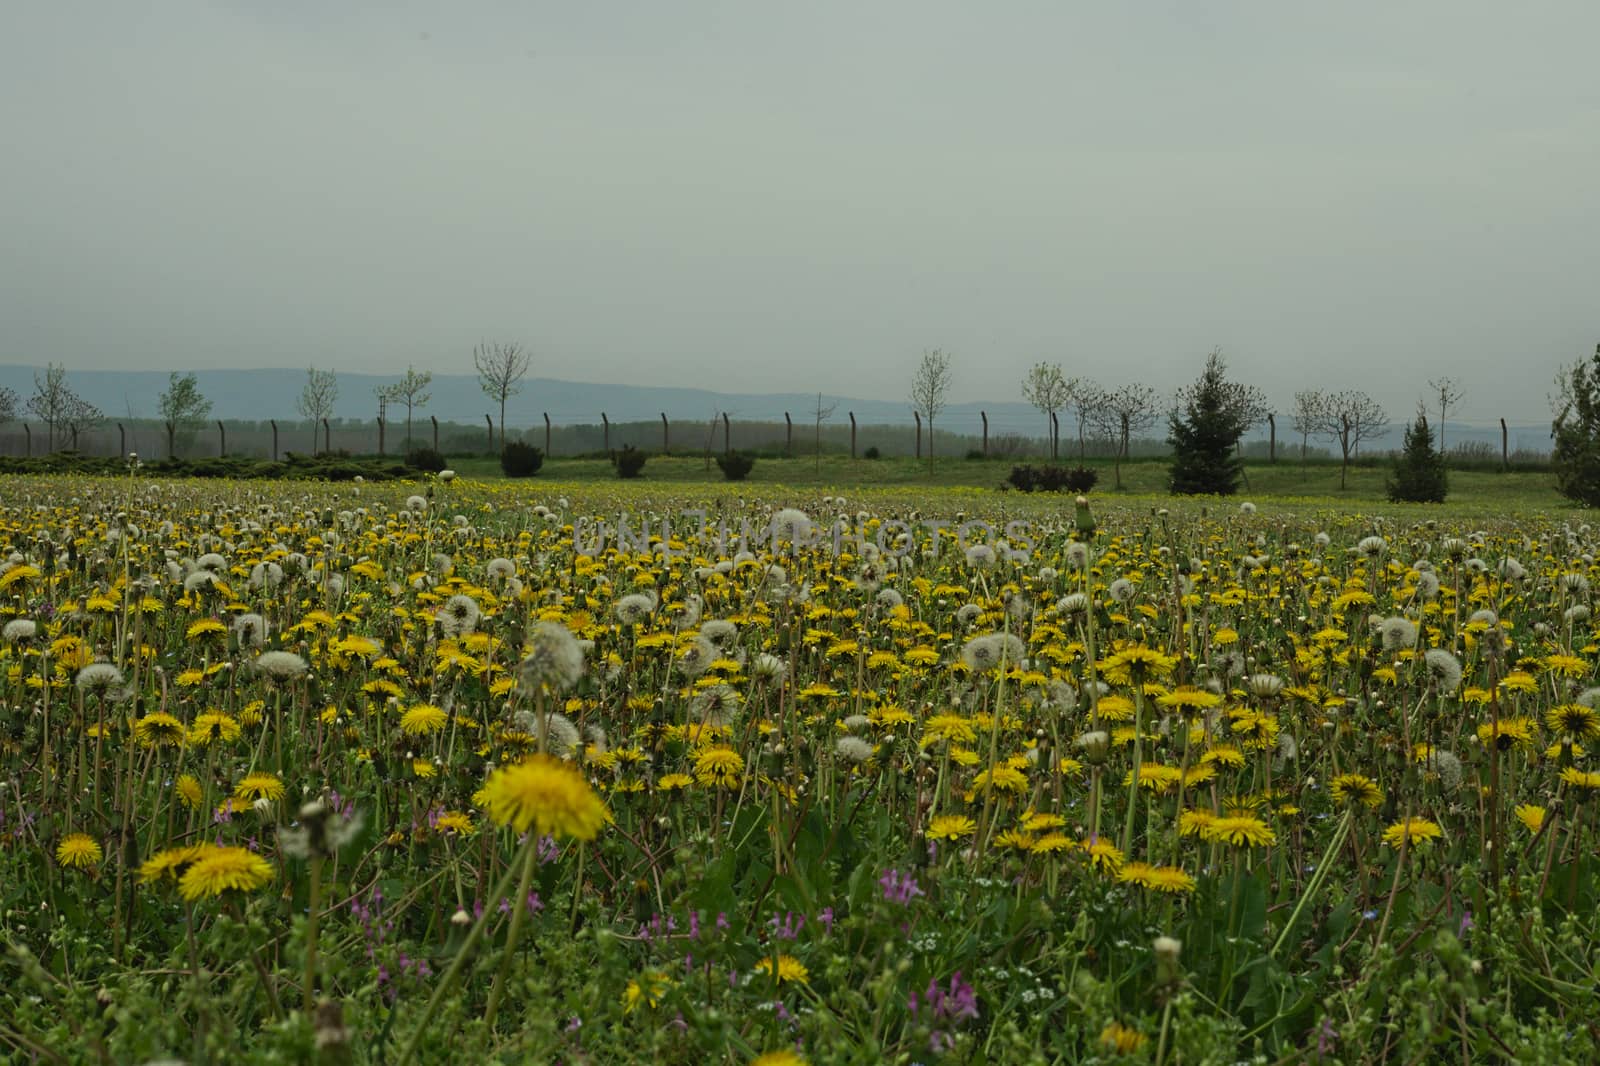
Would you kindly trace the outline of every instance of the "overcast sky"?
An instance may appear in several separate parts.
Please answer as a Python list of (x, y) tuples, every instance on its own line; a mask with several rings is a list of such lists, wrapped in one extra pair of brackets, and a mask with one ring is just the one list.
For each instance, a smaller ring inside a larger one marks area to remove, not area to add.
[(895, 399), (925, 347), (954, 353), (954, 399), (1015, 399), (1021, 372), (1041, 358), (1110, 384), (1137, 378), (1165, 388), (1193, 377), (1214, 344), (1285, 410), (1296, 387), (1364, 387), (1402, 418), (1432, 376), (1462, 378), (1467, 420), (1543, 417), (1551, 373), (1600, 342), (1600, 4), (1594, 0), (1370, 3), (1089, 2), (615, 3), (100, 2), (5, 0), (0, 22), (0, 362), (99, 367), (321, 366), (374, 372), (405, 364), (464, 373), (479, 338), (530, 344), (537, 376), (752, 391), (806, 390)]

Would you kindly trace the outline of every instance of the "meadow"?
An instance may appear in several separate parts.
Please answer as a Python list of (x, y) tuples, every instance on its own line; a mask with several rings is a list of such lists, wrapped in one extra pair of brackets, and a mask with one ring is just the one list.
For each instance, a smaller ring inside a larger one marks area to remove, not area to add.
[(1600, 532), (1532, 475), (1470, 474), (1443, 508), (1377, 504), (1367, 471), (1345, 496), (1254, 476), (1250, 500), (1167, 500), (1130, 464), (1127, 491), (1072, 499), (996, 491), (987, 471), (967, 486), (888, 476), (863, 489), (758, 463), (750, 484), (708, 483), (698, 460), (653, 460), (639, 483), (553, 462), (538, 479), (346, 485), (11, 477), (0, 488), (0, 1048), (16, 1062), (625, 1063), (1586, 1063), (1600, 1058), (1597, 988), (1600, 689), (1593, 587)]

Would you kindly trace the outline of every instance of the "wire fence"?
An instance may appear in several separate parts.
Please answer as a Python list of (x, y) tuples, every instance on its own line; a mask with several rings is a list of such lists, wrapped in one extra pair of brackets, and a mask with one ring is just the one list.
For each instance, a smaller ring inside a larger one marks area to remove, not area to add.
[[(981, 411), (940, 417), (930, 426), (918, 417), (911, 425), (861, 422), (850, 411), (827, 419), (783, 413), (777, 418), (743, 418), (726, 411), (702, 418), (659, 416), (653, 419), (561, 418), (542, 411), (537, 421), (507, 427), (506, 438), (540, 446), (550, 457), (604, 455), (628, 446), (656, 454), (702, 455), (737, 450), (772, 456), (849, 455), (853, 457), (937, 456), (1072, 460), (1167, 455), (1166, 441), (1147, 434), (1133, 435), (1125, 445), (1069, 418), (1058, 418), (1053, 442), (1042, 418)], [(148, 459), (229, 456), (260, 458), (329, 452), (402, 457), (414, 448), (429, 447), (448, 455), (496, 453), (500, 448), (500, 428), (488, 414), (476, 425), (424, 415), (411, 418), (330, 419), (315, 423), (303, 419), (225, 420), (180, 427), (149, 419), (108, 420), (76, 430), (27, 420), (0, 425), (0, 455), (43, 455), (69, 449), (86, 455), (113, 456), (135, 452)], [(1500, 425), (1498, 435), (1470, 427), (1450, 427), (1456, 439), (1446, 444), (1452, 458), (1486, 462), (1543, 461), (1550, 453), (1547, 427)], [(1336, 457), (1338, 453), (1321, 441), (1304, 441), (1281, 424), (1247, 438), (1240, 447), (1245, 457), (1287, 459)], [(1393, 425), (1383, 437), (1362, 444), (1359, 455), (1382, 455), (1399, 447), (1402, 426)]]

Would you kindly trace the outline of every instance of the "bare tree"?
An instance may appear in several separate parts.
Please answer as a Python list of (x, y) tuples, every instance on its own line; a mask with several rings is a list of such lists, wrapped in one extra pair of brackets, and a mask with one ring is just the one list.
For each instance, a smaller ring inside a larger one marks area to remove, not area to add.
[(912, 406), (928, 419), (929, 463), (931, 470), (934, 454), (933, 434), (935, 417), (947, 406), (947, 398), (952, 378), (950, 355), (939, 349), (926, 350), (913, 377), (909, 397)]
[(26, 409), (46, 425), (47, 433), (47, 448), (54, 452), (58, 429), (63, 428), (70, 409), (78, 398), (66, 381), (65, 366), (50, 362), (42, 375), (36, 370), (34, 374), (35, 391), (26, 404)]
[(1075, 386), (1070, 399), (1070, 404), (1076, 417), (1079, 448), (1079, 459), (1080, 465), (1085, 461), (1086, 433), (1092, 422), (1093, 412), (1098, 409), (1102, 402), (1103, 389), (1094, 381), (1087, 379), (1074, 379)]
[(406, 450), (411, 447), (413, 417), (415, 408), (424, 406), (431, 401), (431, 391), (432, 372), (426, 371), (419, 373), (409, 364), (407, 372), (402, 380), (378, 389), (380, 400), (403, 405), (406, 410)]
[(1445, 432), (1445, 420), (1448, 410), (1456, 405), (1464, 396), (1464, 392), (1458, 379), (1446, 376), (1429, 381), (1433, 396), (1437, 398), (1440, 412), (1438, 450), (1442, 456), (1445, 452), (1444, 436)]
[(483, 343), (474, 348), (474, 360), (483, 393), (499, 403), (501, 450), (505, 448), (505, 410), (508, 398), (521, 392), (521, 379), (525, 376), (531, 361), (531, 353), (518, 343)]
[(821, 439), (821, 426), (825, 420), (832, 416), (837, 406), (837, 402), (824, 405), (822, 394), (818, 392), (815, 410), (815, 462), (816, 470), (820, 475)]
[(1339, 392), (1326, 394), (1324, 404), (1316, 422), (1316, 434), (1330, 438), (1340, 446), (1342, 458), (1340, 490), (1346, 487), (1348, 465), (1351, 457), (1357, 453), (1362, 442), (1371, 440), (1380, 434), (1388, 425), (1388, 417), (1383, 407), (1361, 390), (1344, 390)]
[(1311, 389), (1298, 391), (1294, 394), (1295, 406), (1293, 412), (1293, 429), (1302, 435), (1302, 465), (1306, 463), (1309, 437), (1320, 432), (1327, 403), (1327, 395), (1323, 390)]
[(1114, 474), (1116, 487), (1121, 489), (1120, 464), (1127, 459), (1132, 436), (1153, 426), (1158, 418), (1157, 393), (1153, 387), (1139, 383), (1130, 383), (1112, 390), (1099, 390), (1096, 403), (1089, 413), (1089, 420), (1092, 426), (1114, 445)]
[(1021, 383), (1022, 396), (1045, 415), (1047, 420), (1047, 435), (1052, 461), (1058, 456), (1058, 438), (1056, 414), (1071, 400), (1078, 381), (1065, 377), (1059, 364), (1049, 364), (1040, 361), (1032, 367)]
[(331, 370), (319, 370), (311, 366), (307, 371), (307, 380), (297, 404), (297, 410), (302, 417), (310, 421), (313, 435), (311, 454), (315, 455), (317, 451), (316, 443), (319, 424), (332, 416), (338, 391), (337, 374)]
[(0, 387), (0, 424), (14, 420), (17, 415), (19, 400), (18, 394), (9, 388)]

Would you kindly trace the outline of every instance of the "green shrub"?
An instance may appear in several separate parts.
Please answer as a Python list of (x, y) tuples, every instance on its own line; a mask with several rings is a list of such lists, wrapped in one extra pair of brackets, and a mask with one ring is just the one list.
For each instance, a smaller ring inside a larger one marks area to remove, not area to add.
[(618, 477), (622, 479), (632, 479), (640, 477), (648, 457), (644, 452), (630, 445), (626, 445), (613, 456), (612, 460), (617, 472)]
[(716, 458), (716, 462), (726, 481), (744, 481), (755, 464), (755, 458), (748, 454), (735, 451)]
[(436, 474), (447, 468), (447, 461), (444, 455), (438, 451), (427, 447), (419, 447), (409, 452), (405, 460), (406, 466), (416, 470)]
[(523, 441), (510, 441), (505, 445), (500, 457), (501, 470), (508, 478), (520, 478), (533, 476), (541, 469), (544, 458), (544, 454), (541, 449)]

